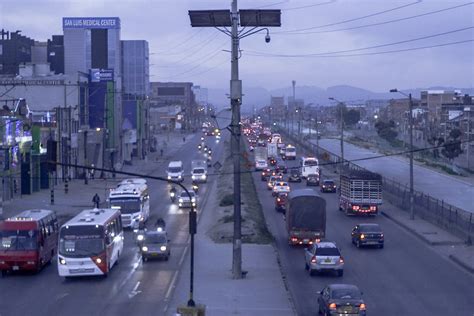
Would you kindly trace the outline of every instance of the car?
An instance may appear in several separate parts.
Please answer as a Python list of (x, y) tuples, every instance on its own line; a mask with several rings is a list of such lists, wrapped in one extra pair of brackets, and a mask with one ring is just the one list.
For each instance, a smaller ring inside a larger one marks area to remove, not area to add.
[(283, 159), (279, 158), (278, 157), (275, 167), (276, 170), (285, 174), (287, 173), (287, 167)]
[(352, 244), (356, 245), (358, 248), (364, 246), (375, 246), (380, 248), (384, 248), (384, 234), (381, 228), (378, 224), (374, 223), (362, 223), (364, 224), (359, 224), (354, 227), (351, 233)]
[(252, 145), (249, 146), (249, 151), (252, 152), (254, 151), (254, 146)]
[(262, 170), (268, 168), (268, 165), (266, 160), (257, 160), (255, 164), (255, 169), (258, 170)]
[(273, 186), (273, 190), (272, 195), (275, 196), (279, 193), (289, 193), (290, 191), (290, 187), (288, 183), (283, 181), (276, 181)]
[(269, 181), (268, 179), (267, 186), (268, 190), (273, 190), (273, 187), (276, 181), (280, 181), (281, 179), (281, 177), (277, 175), (273, 176), (274, 175), (270, 176)]
[(279, 148), (279, 153), (282, 158), (283, 158), (285, 157), (286, 149), (285, 147), (281, 147), (283, 148)]
[(197, 199), (196, 194), (193, 190), (192, 188), (188, 190), (191, 197), (191, 199), (186, 192), (187, 191), (182, 191), (180, 195), (179, 194), (178, 204), (179, 208), (187, 208), (196, 207), (196, 203)]
[(278, 212), (285, 212), (286, 210), (286, 204), (288, 193), (282, 192), (281, 192), (277, 194), (275, 198), (275, 210)]
[(262, 147), (266, 147), (266, 141), (261, 139), (260, 138), (257, 142), (257, 146)]
[(140, 251), (142, 259), (145, 263), (148, 259), (155, 258), (162, 258), (168, 260), (170, 256), (170, 250), (169, 241), (167, 235), (165, 231), (149, 230), (143, 233), (143, 238), (140, 245)]
[(316, 174), (310, 174), (309, 176), (308, 174), (306, 181), (307, 179), (307, 186), (318, 186), (319, 184), (319, 176)]
[(321, 189), (321, 192), (330, 192), (335, 193), (337, 190), (336, 184), (335, 184), (334, 180), (332, 180), (326, 179), (322, 181)]
[(288, 178), (288, 181), (291, 182), (301, 182), (302, 180), (301, 175), (299, 169), (291, 169), (290, 174)]
[(262, 170), (261, 176), (261, 180), (264, 181), (268, 181), (269, 177), (270, 177), (272, 172), (271, 170), (272, 169), (266, 168)]
[(312, 276), (317, 272), (325, 272), (327, 271), (336, 272), (338, 276), (343, 276), (344, 266), (344, 260), (341, 254), (339, 249), (334, 242), (327, 241), (312, 244), (311, 246), (305, 249), (305, 267), (309, 272), (310, 276)]
[(270, 157), (272, 158), (269, 158), (269, 163), (271, 166), (275, 166), (277, 162), (277, 161), (274, 157)]
[(351, 315), (366, 316), (366, 305), (362, 297), (362, 293), (357, 286), (350, 284), (328, 284), (323, 290), (319, 292), (318, 303), (318, 314), (323, 315)]

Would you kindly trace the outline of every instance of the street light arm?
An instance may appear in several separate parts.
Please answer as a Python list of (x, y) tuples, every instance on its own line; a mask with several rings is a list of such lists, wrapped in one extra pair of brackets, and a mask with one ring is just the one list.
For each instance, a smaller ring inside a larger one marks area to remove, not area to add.
[(269, 29), (267, 28), (263, 28), (256, 30), (254, 30), (258, 27), (255, 27), (251, 29), (239, 36), (239, 39), (242, 39), (246, 37), (260, 32), (264, 30), (266, 30), (267, 34), (268, 37), (269, 33)]

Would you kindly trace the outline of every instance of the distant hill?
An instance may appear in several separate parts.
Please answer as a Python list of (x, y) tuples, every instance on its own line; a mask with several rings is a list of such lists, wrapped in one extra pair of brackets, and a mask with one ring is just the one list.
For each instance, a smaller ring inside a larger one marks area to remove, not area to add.
[[(327, 98), (333, 97), (342, 101), (363, 102), (369, 99), (388, 99), (401, 97), (393, 93), (387, 92), (376, 92), (348, 85), (331, 86), (326, 89), (314, 86), (296, 86), (295, 93), (297, 99), (304, 99), (306, 104), (330, 105), (332, 101)], [(271, 96), (284, 96), (285, 98), (293, 96), (292, 87), (287, 87), (278, 89), (270, 90), (260, 87), (244, 87), (244, 92), (242, 110), (248, 112), (252, 110), (254, 106), (258, 108), (269, 104)], [(230, 106), (230, 101), (227, 96), (229, 90), (219, 89), (208, 89), (208, 95), (209, 101), (220, 109)], [(419, 98), (421, 90), (460, 90), (464, 94), (474, 95), (474, 88), (461, 88), (434, 86), (436, 87), (419, 88), (402, 91), (406, 93), (412, 93), (414, 98)]]

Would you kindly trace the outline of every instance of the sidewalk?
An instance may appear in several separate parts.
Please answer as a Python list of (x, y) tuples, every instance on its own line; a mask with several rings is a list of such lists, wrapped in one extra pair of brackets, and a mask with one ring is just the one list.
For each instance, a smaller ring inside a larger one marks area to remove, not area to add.
[[(194, 298), (195, 304), (205, 304), (207, 316), (236, 315), (260, 316), (265, 315), (296, 315), (289, 300), (289, 294), (285, 287), (277, 260), (275, 250), (272, 245), (243, 244), (242, 253), (243, 270), (249, 271), (245, 279), (232, 280), (232, 244), (215, 244), (206, 234), (213, 224), (219, 198), (213, 195), (209, 199), (198, 225), (198, 231), (195, 237)], [(190, 275), (189, 270), (189, 253), (182, 260), (182, 264), (173, 295), (168, 305), (166, 315), (177, 316), (177, 307), (185, 305), (189, 298)], [(216, 191), (216, 183), (212, 189)]]
[[(115, 187), (121, 178), (127, 178), (118, 174), (116, 178), (100, 179), (97, 176), (95, 180), (89, 179), (87, 186), (82, 179), (74, 179), (68, 183), (68, 194), (65, 193), (65, 184), (58, 179), (58, 185), (54, 185), (54, 204), (51, 205), (51, 189), (43, 189), (30, 195), (24, 195), (18, 198), (3, 202), (3, 217), (6, 218), (15, 215), (24, 210), (31, 209), (46, 209), (56, 211), (61, 221), (66, 220), (81, 211), (85, 209), (94, 207), (92, 199), (95, 194), (99, 194), (101, 203), (100, 207), (106, 207), (106, 200), (108, 196), (109, 189)], [(133, 160), (132, 165), (124, 165), (122, 169), (124, 171), (143, 174), (147, 174), (157, 169), (166, 159), (170, 159), (181, 147), (189, 142), (195, 136), (176, 133), (172, 133), (168, 145), (168, 149), (163, 158), (157, 157), (160, 154), (150, 152), (146, 160)], [(186, 142), (183, 143), (182, 137), (186, 135)], [(164, 134), (163, 138), (168, 138)]]
[(416, 216), (414, 220), (409, 219), (409, 213), (403, 211), (388, 203), (385, 203), (381, 212), (382, 215), (396, 223), (412, 233), (425, 242), (432, 246), (436, 246), (435, 248), (444, 255), (449, 257), (453, 261), (468, 271), (474, 274), (474, 246), (467, 245), (464, 241), (440, 228)]

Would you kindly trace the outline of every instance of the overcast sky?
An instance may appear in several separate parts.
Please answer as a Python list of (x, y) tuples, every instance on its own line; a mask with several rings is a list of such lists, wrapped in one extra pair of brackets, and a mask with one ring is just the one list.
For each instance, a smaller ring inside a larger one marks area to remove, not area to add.
[[(271, 89), (289, 86), (293, 78), (299, 85), (313, 85), (325, 88), (330, 86), (347, 84), (379, 92), (395, 87), (402, 89), (433, 86), (474, 87), (474, 2), (453, 0), (396, 1), (380, 0), (259, 0), (247, 1), (239, 0), (239, 8), (282, 9), (282, 28), (270, 28), (271, 43), (265, 43), (264, 32), (245, 38), (241, 42), (240, 76), (246, 86), (262, 87)], [(62, 16), (120, 16), (122, 39), (146, 39), (150, 45), (151, 81), (190, 81), (206, 87), (228, 89), (230, 76), (230, 54), (224, 50), (230, 50), (230, 38), (213, 28), (191, 28), (187, 11), (201, 9), (230, 9), (231, 0), (82, 0), (78, 1), (56, 0), (1, 0), (0, 5), (0, 27), (10, 30), (22, 30), (22, 34), (43, 42), (54, 34), (62, 34)], [(444, 46), (398, 52), (392, 52), (436, 45)], [(394, 45), (386, 45), (408, 40), (415, 40)], [(395, 23), (390, 21), (404, 19)], [(444, 10), (437, 13), (430, 12)]]

